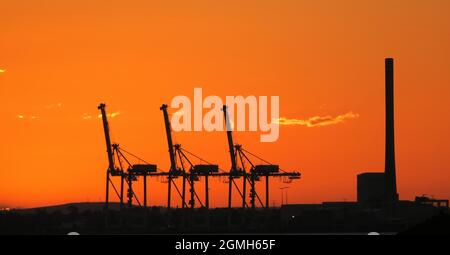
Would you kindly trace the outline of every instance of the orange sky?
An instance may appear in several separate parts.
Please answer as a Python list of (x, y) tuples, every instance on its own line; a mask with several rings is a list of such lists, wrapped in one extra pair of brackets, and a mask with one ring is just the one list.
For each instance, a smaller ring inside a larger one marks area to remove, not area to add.
[[(178, 95), (193, 96), (193, 87), (203, 87), (203, 95), (280, 95), (280, 116), (304, 120), (314, 116), (335, 116), (352, 112), (360, 116), (334, 125), (314, 127), (300, 126), (281, 126), (280, 139), (275, 143), (259, 143), (259, 133), (237, 133), (234, 138), (249, 150), (279, 164), (285, 169), (300, 170), (303, 178), (289, 186), (289, 202), (307, 203), (325, 201), (356, 200), (356, 174), (367, 171), (382, 171), (384, 167), (384, 57), (395, 57), (396, 145), (398, 190), (401, 199), (413, 199), (415, 195), (427, 194), (449, 199), (450, 103), (450, 14), (450, 2), (446, 0), (414, 1), (260, 1), (175, 1), (112, 1), (70, 0), (64, 1), (0, 1), (0, 97), (1, 135), (0, 206), (27, 207), (79, 201), (99, 201), (104, 199), (104, 182), (107, 163), (101, 120), (82, 118), (87, 115), (98, 115), (97, 104), (106, 101), (109, 111), (121, 111), (118, 116), (110, 120), (113, 139), (129, 150), (164, 169), (169, 166), (162, 114), (158, 107)], [(188, 132), (174, 134), (177, 143), (226, 169), (230, 167), (225, 132)], [(149, 204), (165, 205), (166, 186), (155, 179), (150, 182)], [(211, 203), (214, 207), (226, 205), (226, 185), (218, 180), (212, 183)], [(281, 196), (279, 188), (287, 185), (274, 180), (270, 203), (280, 204)]]

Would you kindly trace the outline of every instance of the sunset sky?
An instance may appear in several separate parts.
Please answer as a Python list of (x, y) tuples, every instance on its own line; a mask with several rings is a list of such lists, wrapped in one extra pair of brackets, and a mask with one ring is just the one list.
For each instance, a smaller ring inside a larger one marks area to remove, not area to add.
[[(216, 95), (222, 98), (235, 95), (280, 96), (280, 116), (298, 125), (281, 125), (279, 141), (272, 143), (260, 143), (259, 132), (235, 132), (235, 140), (247, 149), (288, 170), (299, 170), (303, 178), (289, 185), (278, 180), (273, 180), (270, 204), (280, 205), (281, 199), (280, 187), (288, 186), (288, 203), (317, 203), (323, 201), (356, 201), (356, 174), (369, 171), (384, 171), (384, 57), (395, 58), (395, 126), (398, 191), (401, 199), (413, 199), (417, 195), (427, 194), (439, 198), (450, 198), (450, 14), (450, 0), (363, 1), (239, 0), (193, 1), (171, 0), (158, 1), (78, 0), (0, 0), (0, 115), (1, 119), (0, 174), (0, 207), (31, 207), (72, 202), (103, 201), (107, 160), (102, 125), (97, 106), (102, 102), (107, 104), (113, 141), (162, 169), (168, 169), (169, 161), (162, 113), (158, 108), (179, 94), (193, 98), (194, 87), (202, 88), (204, 96)], [(173, 134), (177, 143), (225, 169), (231, 168), (225, 132), (182, 132)], [(149, 182), (149, 204), (166, 204), (166, 184), (155, 178)], [(227, 185), (218, 179), (211, 184), (211, 206), (226, 206)], [(240, 205), (234, 196), (234, 205)]]

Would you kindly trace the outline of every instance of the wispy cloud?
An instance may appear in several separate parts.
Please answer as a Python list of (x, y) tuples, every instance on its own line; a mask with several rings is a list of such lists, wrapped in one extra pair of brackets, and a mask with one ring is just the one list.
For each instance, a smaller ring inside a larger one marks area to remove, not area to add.
[[(44, 108), (37, 112), (18, 112), (14, 117), (20, 120), (40, 120), (44, 121), (53, 118), (60, 118), (63, 116), (71, 116), (67, 114), (57, 116), (49, 114), (52, 112), (62, 112), (64, 109), (64, 104), (60, 102), (56, 101), (56, 103), (50, 103), (42, 106), (40, 106)], [(99, 118), (99, 120), (102, 116), (101, 114), (85, 112), (81, 114), (73, 116), (71, 117), (86, 120), (93, 120)], [(116, 118), (123, 113), (120, 111), (115, 111), (106, 114), (108, 118)]]
[(329, 116), (314, 116), (307, 119), (289, 119), (291, 118), (282, 117), (274, 121), (274, 123), (276, 123), (280, 125), (297, 125), (309, 127), (315, 127), (332, 125), (341, 123), (345, 121), (350, 119), (354, 119), (359, 117), (359, 114), (350, 111), (350, 112), (340, 115), (334, 117), (327, 115)]
[[(16, 115), (17, 118), (19, 119), (26, 120), (24, 119), (35, 120), (40, 119), (40, 117), (43, 117), (45, 119), (47, 116), (46, 112), (42, 111), (44, 110), (40, 110), (38, 111), (33, 113), (27, 112), (29, 113), (21, 113)], [(63, 104), (59, 102), (58, 103), (48, 104), (43, 106), (44, 109), (47, 110), (57, 109), (61, 109)]]
[[(41, 118), (41, 116), (43, 120), (52, 117), (45, 114), (42, 115), (20, 113), (15, 116), (17, 119), (24, 120), (36, 120)], [(96, 115), (98, 114), (83, 113), (80, 117), (84, 120), (90, 120), (98, 118), (100, 118), (103, 116), (100, 114)], [(49, 110), (50, 109), (57, 109), (62, 108), (62, 103), (58, 103), (56, 104), (46, 105), (45, 108)], [(116, 112), (111, 112), (107, 114), (108, 119), (109, 118), (115, 118), (122, 114), (120, 111), (114, 111)]]
[[(121, 113), (122, 112), (119, 111), (115, 112), (107, 113), (107, 117), (114, 118), (121, 114)], [(102, 116), (102, 114), (97, 115), (98, 118), (101, 118)]]
[(87, 120), (92, 119), (92, 116), (86, 113), (83, 113), (82, 118), (82, 119)]
[(21, 114), (20, 114), (16, 116), (17, 118), (22, 120), (27, 119), (35, 120), (39, 118), (38, 116), (34, 115), (28, 116)]
[(109, 116), (109, 117), (113, 118), (116, 117), (122, 113), (119, 112), (112, 112), (114, 113), (110, 113)]
[[(122, 114), (121, 113), (120, 111), (116, 111), (116, 112), (107, 113), (107, 117), (109, 118), (113, 118), (117, 117)], [(89, 120), (93, 119), (95, 115), (91, 115), (87, 113), (82, 113), (84, 114), (80, 117), (85, 120)], [(102, 114), (99, 114), (95, 117), (100, 118), (102, 117)]]

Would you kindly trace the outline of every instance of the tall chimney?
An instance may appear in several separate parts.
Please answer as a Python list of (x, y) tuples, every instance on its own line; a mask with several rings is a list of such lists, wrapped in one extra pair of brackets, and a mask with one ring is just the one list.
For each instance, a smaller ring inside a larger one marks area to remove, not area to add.
[(385, 76), (386, 118), (385, 125), (386, 123), (386, 127), (385, 156), (385, 167), (386, 189), (386, 200), (390, 203), (398, 201), (398, 197), (396, 183), (395, 151), (394, 130), (394, 64), (394, 60), (391, 58), (385, 58)]

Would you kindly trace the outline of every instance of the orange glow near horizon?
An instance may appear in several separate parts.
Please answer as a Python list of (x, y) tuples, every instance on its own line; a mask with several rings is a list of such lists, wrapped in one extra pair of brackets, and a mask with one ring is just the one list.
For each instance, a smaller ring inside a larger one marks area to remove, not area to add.
[[(235, 140), (249, 150), (288, 170), (299, 170), (303, 177), (289, 185), (277, 180), (272, 180), (270, 204), (281, 205), (281, 187), (288, 186), (288, 203), (317, 203), (323, 201), (354, 201), (356, 197), (356, 174), (363, 172), (384, 170), (384, 57), (395, 58), (395, 124), (398, 191), (401, 199), (413, 199), (417, 195), (427, 194), (439, 198), (450, 198), (450, 135), (450, 74), (448, 70), (450, 63), (450, 0), (412, 1), (293, 1), (217, 1), (195, 0), (143, 1), (32, 0), (28, 1), (3, 1), (0, 8), (0, 64), (1, 134), (0, 207), (29, 207), (85, 201), (103, 201), (107, 160), (102, 125), (97, 105), (106, 102), (113, 141), (162, 169), (168, 169), (169, 161), (162, 113), (158, 108), (179, 94), (193, 98), (193, 88), (202, 87), (204, 95), (231, 96), (239, 95), (280, 96), (280, 116), (293, 125), (280, 125), (280, 139), (274, 143), (259, 143), (260, 132), (235, 132)], [(180, 132), (173, 135), (176, 143), (226, 170), (230, 168), (225, 132)], [(166, 184), (155, 178), (149, 182), (148, 202), (152, 205), (166, 205)], [(227, 186), (222, 179), (211, 181), (210, 206), (226, 206)], [(174, 194), (173, 205), (180, 204)], [(139, 196), (142, 182), (136, 185)], [(258, 187), (263, 192), (263, 180)], [(240, 205), (236, 195), (234, 205)], [(203, 186), (198, 184), (200, 195)]]

